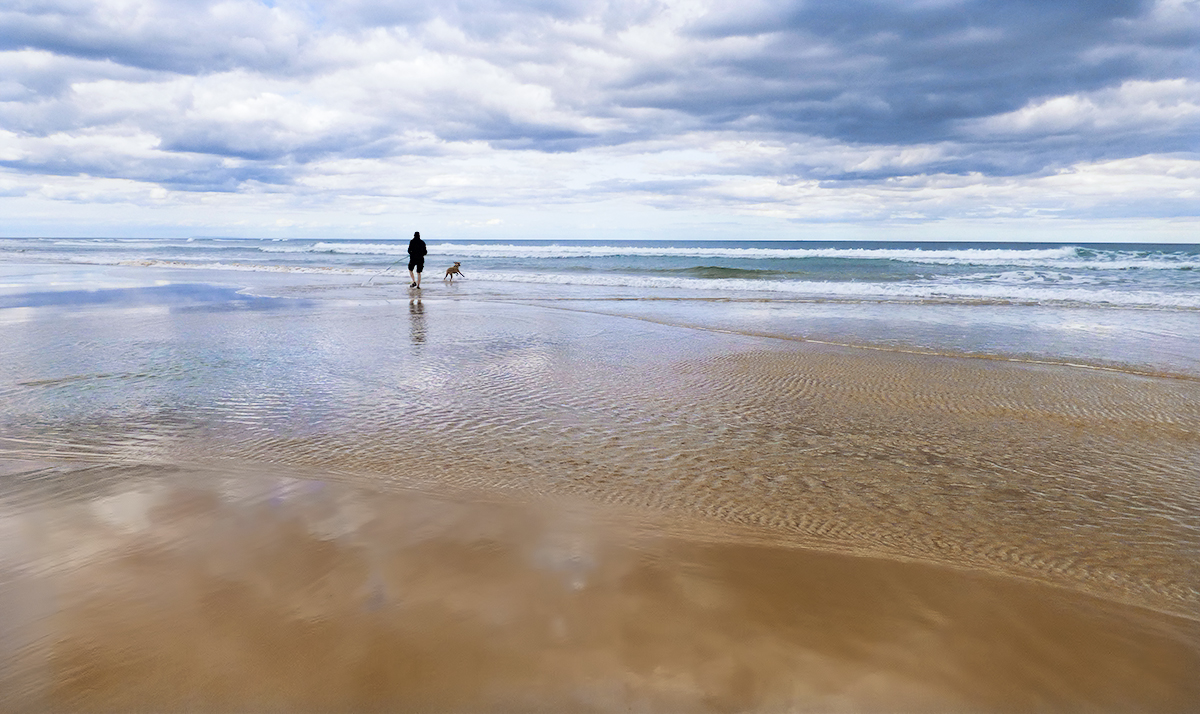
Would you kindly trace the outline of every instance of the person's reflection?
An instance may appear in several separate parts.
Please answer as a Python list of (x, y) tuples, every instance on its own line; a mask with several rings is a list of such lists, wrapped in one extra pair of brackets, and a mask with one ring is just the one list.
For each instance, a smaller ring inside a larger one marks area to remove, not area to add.
[(410, 299), (409, 305), (410, 311), (410, 336), (413, 343), (418, 344), (424, 343), (426, 334), (426, 329), (422, 301), (418, 298)]

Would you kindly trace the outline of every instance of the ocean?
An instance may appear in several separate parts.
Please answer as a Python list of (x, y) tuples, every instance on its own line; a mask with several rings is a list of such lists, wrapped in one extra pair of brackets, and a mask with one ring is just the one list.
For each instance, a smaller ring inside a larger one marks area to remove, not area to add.
[[(542, 296), (556, 287), (605, 288), (630, 296), (889, 301), (914, 301), (1163, 309), (1200, 309), (1200, 245), (966, 243), (780, 242), (705, 241), (563, 241), (455, 242), (428, 240), (430, 268), (460, 261), (499, 295), (514, 295), (512, 284), (531, 286)], [(137, 265), (233, 271), (270, 271), (372, 277), (406, 258), (407, 241), (321, 241), (200, 238), (181, 240), (0, 238), (0, 260), (102, 265)]]
[[(1174, 374), (1200, 373), (1200, 245), (993, 243), (753, 242), (731, 241), (430, 241), (424, 287), (426, 297), (475, 300), (570, 301), (575, 307), (708, 327), (811, 340), (930, 351), (1073, 362)], [(175, 283), (218, 281), (253, 293), (271, 295), (272, 286), (290, 285), (289, 295), (367, 300), (407, 295), (406, 240), (86, 239), (0, 239), (1, 306), (18, 306), (52, 299), (52, 292)], [(441, 274), (456, 260), (467, 278), (443, 287)], [(104, 266), (141, 268), (109, 273)], [(15, 265), (43, 266), (24, 271)]]

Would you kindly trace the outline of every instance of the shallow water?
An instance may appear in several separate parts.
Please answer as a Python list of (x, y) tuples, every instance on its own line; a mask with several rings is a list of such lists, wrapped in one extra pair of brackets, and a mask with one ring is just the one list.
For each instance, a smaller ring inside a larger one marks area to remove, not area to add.
[(20, 709), (425, 709), (868, 710), (1193, 709), (1200, 700), (1193, 672), (1200, 670), (1200, 381), (1122, 372), (860, 349), (666, 324), (673, 315), (603, 315), (554, 304), (477, 302), (448, 294), (425, 299), (341, 299), (309, 287), (306, 299), (279, 299), (170, 282), (32, 301), (1, 310), (0, 559), (6, 706)]

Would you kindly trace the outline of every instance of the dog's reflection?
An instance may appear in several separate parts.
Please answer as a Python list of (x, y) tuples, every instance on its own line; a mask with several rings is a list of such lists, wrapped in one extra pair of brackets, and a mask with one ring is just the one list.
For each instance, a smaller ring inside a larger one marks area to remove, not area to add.
[(423, 304), (419, 298), (414, 298), (409, 300), (410, 326), (410, 338), (414, 344), (421, 344), (425, 342), (426, 334), (426, 328)]

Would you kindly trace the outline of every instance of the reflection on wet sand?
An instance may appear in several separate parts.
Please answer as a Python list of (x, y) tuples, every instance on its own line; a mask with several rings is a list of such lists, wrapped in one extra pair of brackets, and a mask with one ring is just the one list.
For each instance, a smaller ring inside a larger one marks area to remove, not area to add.
[(562, 310), (415, 300), (408, 305), (336, 303), (36, 312), (6, 326), (0, 345), (0, 485), (0, 710), (283, 710), (1016, 711), (1043, 709), (1200, 710), (1200, 527), (1200, 382), (1066, 367), (861, 350), (700, 331)]
[(409, 299), (410, 333), (410, 338), (413, 344), (420, 344), (425, 342), (426, 338), (426, 328), (423, 302), (418, 298)]
[[(6, 710), (387, 710), (926, 711), (1066, 709), (1185, 710), (1200, 701), (1200, 624), (1043, 585), (918, 564), (833, 555), (760, 544), (708, 523), (672, 523), (641, 512), (557, 499), (444, 498), (410, 491), (376, 492), (339, 484), (239, 473), (235, 478), (205, 473), (138, 471), (99, 479), (115, 485), (5, 510), (8, 552), (22, 543), (21, 564), (1, 591), (8, 627), (19, 636), (3, 673)], [(78, 474), (30, 474), (26, 478), (70, 484)]]
[[(1200, 507), (1200, 382), (1115, 373), (803, 345), (803, 349), (739, 352), (704, 358), (616, 365), (598, 363), (599, 349), (557, 356), (541, 349), (505, 350), (473, 357), (471, 371), (425, 364), (422, 372), (405, 372), (394, 391), (336, 403), (337, 414), (351, 425), (299, 437), (236, 428), (213, 444), (190, 441), (172, 448), (171, 461), (203, 462), (207, 453), (421, 487), (561, 494), (706, 518), (755, 530), (766, 540), (852, 554), (936, 562), (1041, 580), (1195, 619), (1200, 617), (1200, 530), (1195, 526)], [(265, 396), (229, 403), (222, 416), (233, 424), (268, 420), (272, 397), (286, 407), (294, 398)]]

